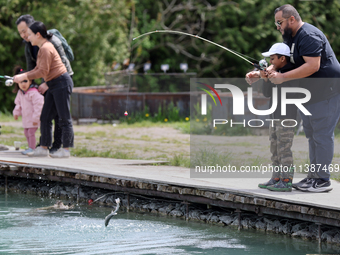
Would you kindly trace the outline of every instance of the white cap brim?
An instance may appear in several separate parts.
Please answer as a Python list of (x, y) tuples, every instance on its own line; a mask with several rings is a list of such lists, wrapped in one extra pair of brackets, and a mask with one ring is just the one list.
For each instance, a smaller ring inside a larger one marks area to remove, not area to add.
[(264, 52), (261, 54), (265, 57), (270, 57), (270, 55), (276, 54), (271, 52), (267, 51), (269, 52)]

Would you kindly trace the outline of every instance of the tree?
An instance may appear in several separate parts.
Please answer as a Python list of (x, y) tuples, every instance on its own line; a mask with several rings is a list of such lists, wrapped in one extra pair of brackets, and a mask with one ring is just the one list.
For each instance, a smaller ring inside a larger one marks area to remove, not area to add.
[[(206, 0), (158, 1), (156, 5), (151, 1), (144, 0), (139, 2), (136, 11), (136, 28), (133, 32), (135, 36), (146, 32), (163, 29), (176, 30), (198, 35), (215, 42), (235, 51), (248, 55), (258, 61), (263, 58), (261, 52), (267, 51), (273, 43), (282, 41), (281, 34), (277, 32), (274, 23), (274, 9), (282, 5), (282, 1), (277, 0), (269, 1), (254, 0), (240, 1)], [(132, 47), (132, 59), (140, 65), (147, 61), (151, 61), (155, 70), (160, 70), (159, 65), (167, 62), (174, 71), (179, 71), (178, 64), (184, 61), (188, 62), (190, 70), (198, 73), (198, 77), (242, 77), (251, 67), (248, 63), (226, 51), (192, 37), (161, 33), (163, 34), (153, 34), (134, 43)], [(311, 23), (321, 29), (329, 39), (336, 54), (340, 54), (340, 40), (336, 40), (340, 28), (339, 1), (289, 1), (285, 1), (296, 7), (304, 21)]]
[[(128, 56), (128, 48), (127, 37), (128, 31), (127, 22), (129, 19), (131, 2), (118, 0), (67, 0), (32, 1), (16, 0), (10, 1), (0, 0), (1, 11), (0, 16), (1, 41), (0, 50), (0, 74), (13, 75), (13, 66), (18, 65), (26, 68), (24, 52), (24, 46), (17, 30), (15, 22), (18, 17), (23, 14), (31, 14), (36, 20), (43, 21), (47, 28), (57, 28), (67, 40), (74, 52), (75, 59), (71, 64), (74, 71), (73, 79), (76, 86), (92, 86), (104, 83), (104, 72), (109, 71), (113, 61), (121, 61)], [(2, 102), (2, 109), (13, 109), (14, 94), (11, 93), (11, 88), (0, 86), (0, 99)]]
[[(281, 34), (277, 32), (274, 23), (274, 10), (283, 3), (279, 0), (268, 1), (254, 0), (235, 1), (217, 0), (67, 0), (28, 1), (21, 0), (0, 0), (0, 33), (1, 37), (0, 52), (0, 74), (12, 75), (12, 68), (18, 64), (25, 66), (25, 59), (22, 41), (16, 29), (15, 21), (21, 14), (31, 13), (36, 19), (44, 22), (48, 28), (57, 28), (69, 42), (75, 54), (75, 59), (71, 64), (75, 73), (73, 78), (76, 86), (91, 86), (104, 84), (104, 77), (103, 73), (109, 71), (114, 62), (122, 63), (124, 59), (130, 58), (136, 65), (137, 71), (142, 72), (142, 67), (145, 62), (150, 61), (155, 72), (160, 72), (160, 65), (166, 63), (170, 65), (170, 72), (180, 72), (179, 63), (187, 62), (189, 66), (189, 71), (197, 72), (197, 77), (241, 77), (252, 68), (247, 62), (222, 49), (192, 37), (169, 34), (153, 34), (132, 42), (132, 38), (146, 32), (162, 29), (176, 30), (198, 35), (238, 52), (245, 54), (257, 61), (263, 58), (261, 52), (267, 51), (273, 43), (282, 41)], [(286, 2), (295, 6), (299, 12), (303, 20), (316, 26), (326, 34), (336, 54), (340, 55), (340, 41), (338, 37), (340, 30), (340, 2), (332, 0), (326, 1), (310, 1), (288, 0)], [(14, 95), (8, 87), (0, 86), (0, 99), (2, 103), (0, 110), (13, 108)]]

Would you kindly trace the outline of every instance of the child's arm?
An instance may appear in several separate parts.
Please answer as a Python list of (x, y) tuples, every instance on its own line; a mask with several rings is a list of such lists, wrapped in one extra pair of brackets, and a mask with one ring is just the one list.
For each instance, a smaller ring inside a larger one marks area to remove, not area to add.
[(14, 102), (16, 106), (15, 107), (13, 111), (13, 115), (15, 120), (17, 120), (19, 115), (20, 117), (22, 114), (21, 100), (20, 95), (19, 96), (20, 90), (17, 94), (17, 95)]

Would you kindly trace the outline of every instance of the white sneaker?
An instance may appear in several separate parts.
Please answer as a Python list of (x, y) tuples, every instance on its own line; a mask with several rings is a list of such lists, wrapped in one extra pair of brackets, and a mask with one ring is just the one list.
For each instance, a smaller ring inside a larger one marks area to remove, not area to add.
[(70, 157), (70, 151), (63, 148), (58, 149), (56, 152), (50, 154), (51, 157), (54, 158), (66, 158)]
[(30, 157), (48, 157), (49, 153), (49, 150), (47, 149), (43, 149), (43, 148), (39, 146), (40, 147), (38, 147), (31, 152), (29, 152), (25, 155), (28, 155)]

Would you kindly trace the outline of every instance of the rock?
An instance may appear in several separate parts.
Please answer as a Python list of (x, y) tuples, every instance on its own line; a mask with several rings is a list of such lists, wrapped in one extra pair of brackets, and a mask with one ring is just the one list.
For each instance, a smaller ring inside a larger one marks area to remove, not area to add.
[(287, 220), (286, 219), (285, 223), (281, 224), (281, 227), (279, 227), (279, 233), (288, 234), (292, 233), (291, 232), (291, 225), (289, 221)]
[(266, 230), (269, 231), (274, 232), (275, 230), (274, 222), (271, 220), (267, 218), (264, 218), (264, 222), (266, 223)]
[(60, 196), (61, 195), (65, 197), (68, 197), (68, 192), (64, 191), (66, 190), (61, 190), (60, 192)]
[(239, 221), (238, 216), (234, 216), (233, 221), (231, 224), (231, 226), (239, 226)]
[(196, 210), (192, 210), (190, 211), (189, 212), (189, 219), (196, 220), (200, 220), (200, 212)]
[(49, 193), (50, 195), (54, 195), (59, 196), (61, 191), (64, 189), (58, 185), (57, 185), (53, 187), (51, 189), (50, 187)]
[(207, 215), (202, 214), (201, 216), (200, 214), (200, 218), (202, 221), (206, 221), (207, 217)]
[(296, 225), (292, 226), (291, 232), (293, 233), (298, 232), (298, 231), (306, 228), (307, 227), (307, 223), (297, 223), (299, 224), (294, 224)]
[(156, 203), (150, 203), (148, 207), (150, 210), (156, 210), (158, 206), (157, 207)]
[(182, 217), (183, 216), (183, 212), (179, 211), (181, 210), (175, 209), (173, 210), (168, 214), (175, 217)]
[(334, 243), (340, 244), (340, 233), (338, 233), (330, 240)]
[(108, 195), (105, 201), (105, 203), (111, 205), (115, 204), (115, 196), (111, 195), (109, 197)]
[(304, 230), (300, 230), (291, 234), (293, 235), (291, 236), (295, 237), (299, 236), (305, 239), (311, 239), (312, 237), (312, 233), (307, 229), (302, 229)]
[(48, 194), (49, 190), (49, 187), (45, 186), (44, 186), (40, 188), (40, 192), (46, 194)]
[(264, 221), (262, 217), (261, 219), (257, 220), (255, 224), (255, 228), (258, 230), (262, 230), (265, 231), (266, 229), (266, 225), (267, 225)]
[(315, 224), (313, 224), (308, 227), (308, 231), (311, 233), (312, 237), (318, 239), (319, 237), (319, 226)]
[(227, 225), (230, 225), (233, 221), (233, 217), (229, 215), (224, 215), (220, 217), (219, 216), (220, 221)]
[(130, 203), (130, 208), (138, 208), (138, 202), (136, 201), (132, 202), (134, 203)]
[(159, 210), (158, 210), (162, 215), (166, 215), (170, 213), (174, 208), (175, 207), (171, 204), (170, 204), (167, 206), (159, 208)]
[(249, 219), (247, 218), (241, 220), (241, 225), (243, 229), (248, 229), (249, 228), (248, 221), (249, 223)]
[(211, 217), (210, 216), (209, 222), (214, 223), (218, 223), (220, 220), (218, 216), (214, 215)]
[(273, 231), (276, 231), (274, 232), (279, 233), (280, 228), (282, 228), (282, 225), (279, 220), (275, 220), (273, 223), (273, 228), (274, 226)]
[(326, 231), (322, 233), (321, 238), (321, 240), (328, 242), (326, 243), (331, 243), (333, 238), (338, 232), (338, 230), (331, 229), (331, 230)]

